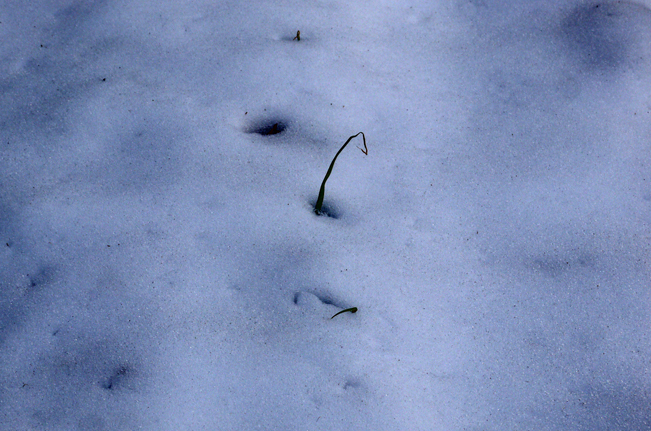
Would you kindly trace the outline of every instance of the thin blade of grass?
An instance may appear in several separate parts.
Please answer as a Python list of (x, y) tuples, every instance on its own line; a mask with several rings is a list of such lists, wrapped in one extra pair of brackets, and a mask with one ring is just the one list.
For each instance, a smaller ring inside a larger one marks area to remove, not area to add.
[(332, 171), (337, 158), (350, 141), (361, 134), (363, 138), (364, 151), (358, 147), (366, 156), (368, 151), (365, 139), (365, 136), (363, 132), (360, 132), (356, 134), (348, 138), (348, 139), (342, 146), (336, 154), (332, 161), (321, 185), (318, 197), (315, 206), (314, 210), (317, 215), (321, 214), (321, 209), (323, 204), (325, 189), (325, 185)]
[(346, 309), (340, 311), (331, 317), (331, 319), (332, 319), (337, 316), (343, 313), (348, 312), (355, 313), (358, 311), (357, 307), (354, 307)]

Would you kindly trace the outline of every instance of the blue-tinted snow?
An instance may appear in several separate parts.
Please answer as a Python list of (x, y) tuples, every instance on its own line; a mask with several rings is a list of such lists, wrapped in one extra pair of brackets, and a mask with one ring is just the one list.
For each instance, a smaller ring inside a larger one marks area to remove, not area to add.
[[(650, 327), (651, 152), (649, 122), (651, 115), (651, 11), (645, 2), (527, 1), (383, 2), (204, 2), (41, 1), (0, 5), (0, 364), (0, 422), (2, 429), (79, 430), (365, 429), (370, 430), (635, 430), (651, 428)], [(370, 146), (366, 157), (350, 144), (340, 157), (326, 188), (326, 206), (333, 217), (317, 217), (312, 209), (323, 175), (341, 143), (363, 130)], [(331, 318), (337, 311), (355, 306), (360, 311)]]

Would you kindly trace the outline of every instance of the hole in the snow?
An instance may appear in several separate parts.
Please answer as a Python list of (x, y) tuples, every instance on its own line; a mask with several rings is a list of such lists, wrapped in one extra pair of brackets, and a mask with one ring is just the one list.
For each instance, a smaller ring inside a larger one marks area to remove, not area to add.
[(293, 303), (297, 305), (309, 300), (309, 298), (315, 298), (323, 304), (328, 305), (333, 305), (336, 307), (341, 308), (343, 307), (340, 301), (332, 297), (329, 293), (325, 292), (311, 291), (309, 292), (305, 291), (301, 291), (295, 293), (293, 297)]
[(263, 120), (256, 122), (249, 126), (246, 130), (247, 133), (251, 133), (258, 134), (262, 136), (270, 136), (280, 134), (284, 132), (287, 128), (287, 124), (284, 120), (276, 118), (271, 119)]
[(110, 376), (107, 377), (102, 383), (102, 387), (107, 390), (113, 390), (121, 386), (124, 381), (128, 376), (131, 372), (128, 367), (123, 365), (118, 367), (114, 369)]
[(316, 292), (314, 294), (323, 304), (330, 305), (336, 305), (334, 300), (327, 294), (324, 294)]
[(344, 391), (352, 388), (352, 389), (361, 387), (361, 380), (354, 378), (353, 378), (346, 380), (343, 386)]
[(324, 216), (329, 218), (338, 219), (341, 217), (341, 212), (338, 207), (328, 203), (323, 203), (321, 209), (317, 214), (315, 207), (316, 201), (310, 202), (311, 207), (313, 212), (318, 216)]
[(48, 266), (44, 266), (38, 270), (36, 274), (26, 274), (27, 278), (28, 278), (27, 282), (30, 289), (36, 290), (36, 288), (40, 289), (46, 285), (54, 281), (55, 271), (54, 267)]

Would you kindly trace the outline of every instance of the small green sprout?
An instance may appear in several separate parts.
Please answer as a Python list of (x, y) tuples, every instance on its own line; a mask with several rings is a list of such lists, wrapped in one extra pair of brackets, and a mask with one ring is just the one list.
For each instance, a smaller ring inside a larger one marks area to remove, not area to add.
[(345, 309), (337, 313), (330, 318), (332, 319), (338, 315), (347, 312), (355, 313), (359, 310), (358, 309), (357, 307), (353, 307), (351, 308)]
[(296, 36), (293, 40), (301, 41), (300, 40), (300, 30), (298, 30)]
[(325, 185), (329, 177), (330, 176), (336, 160), (338, 156), (351, 140), (361, 134), (363, 138), (364, 149), (358, 147), (366, 156), (368, 153), (368, 151), (365, 139), (365, 136), (363, 132), (360, 132), (348, 138), (348, 139), (336, 154), (332, 161), (321, 185), (317, 201), (314, 210), (317, 215), (321, 215), (321, 211), (323, 203), (325, 190)]

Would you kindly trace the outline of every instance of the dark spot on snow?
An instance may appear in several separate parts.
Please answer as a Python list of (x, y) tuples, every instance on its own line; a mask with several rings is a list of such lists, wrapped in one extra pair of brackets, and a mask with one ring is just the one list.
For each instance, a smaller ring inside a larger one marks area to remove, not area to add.
[(284, 132), (287, 128), (287, 123), (285, 120), (278, 118), (272, 118), (255, 122), (245, 129), (245, 133), (251, 133), (258, 134), (264, 136), (270, 136), (280, 134)]
[(349, 378), (351, 379), (346, 380), (343, 386), (344, 391), (345, 390), (357, 388), (361, 386), (361, 382), (359, 379), (353, 378)]
[(559, 276), (570, 271), (582, 268), (591, 267), (595, 265), (595, 261), (594, 257), (588, 254), (568, 252), (561, 254), (545, 254), (532, 258), (530, 266), (534, 271), (553, 277)]
[(130, 368), (124, 365), (122, 365), (115, 368), (109, 376), (101, 384), (104, 389), (109, 390), (114, 390), (119, 388), (122, 383), (126, 380), (131, 373)]
[(54, 267), (50, 266), (44, 266), (39, 269), (36, 274), (33, 275), (27, 274), (29, 286), (32, 288), (39, 287), (50, 283), (54, 280), (55, 272)]
[(320, 302), (326, 305), (333, 305), (339, 308), (347, 308), (341, 304), (342, 302), (336, 299), (330, 294), (326, 292), (312, 291), (309, 292), (305, 291), (296, 292), (293, 297), (293, 303), (298, 305), (304, 295), (313, 296), (317, 298)]
[(338, 219), (341, 217), (341, 213), (338, 207), (330, 203), (324, 202), (319, 213), (317, 213), (315, 208), (316, 200), (310, 202), (311, 207), (316, 215), (320, 216), (324, 216), (329, 218)]
[(605, 2), (607, 3), (585, 4), (581, 5), (571, 11), (561, 23), (561, 29), (563, 37), (574, 56), (589, 69), (604, 70), (615, 69), (625, 64), (630, 56), (631, 35), (630, 28), (632, 19), (636, 13), (632, 5), (625, 2)]
[(327, 294), (326, 294), (315, 292), (314, 294), (323, 304), (330, 305), (336, 305), (334, 300)]

